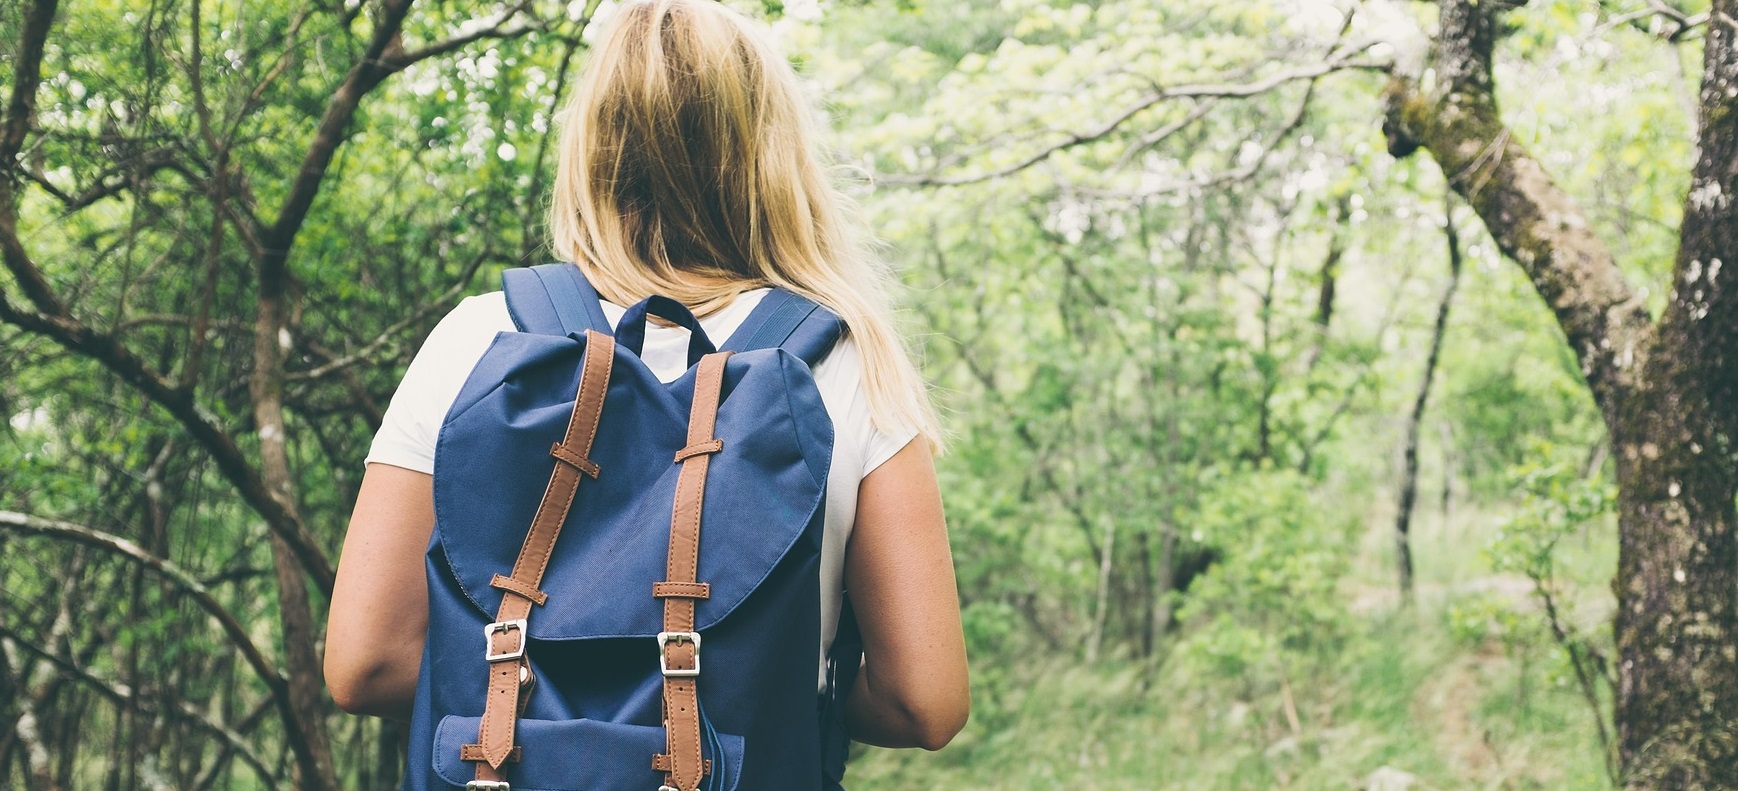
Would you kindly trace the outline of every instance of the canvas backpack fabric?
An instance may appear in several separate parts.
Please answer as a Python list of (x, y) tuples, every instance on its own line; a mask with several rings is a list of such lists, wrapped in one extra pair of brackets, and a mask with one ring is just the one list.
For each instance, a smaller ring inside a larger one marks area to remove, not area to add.
[[(609, 327), (595, 292), (571, 263), (507, 271), (503, 286), (518, 333), (499, 333), (464, 385), (438, 433), (434, 475), (436, 526), (427, 553), (429, 624), (409, 739), (405, 791), (465, 788), (481, 791), (712, 791), (840, 788), (846, 748), (842, 701), (858, 665), (860, 647), (847, 607), (829, 661), (830, 691), (816, 695), (815, 652), (820, 640), (819, 568), (833, 427), (810, 372), (839, 339), (844, 325), (833, 313), (791, 292), (773, 289), (716, 353), (698, 322), (677, 302), (656, 296), (629, 309), (618, 327)], [(648, 313), (685, 325), (691, 331), (689, 371), (665, 385), (638, 358)]]

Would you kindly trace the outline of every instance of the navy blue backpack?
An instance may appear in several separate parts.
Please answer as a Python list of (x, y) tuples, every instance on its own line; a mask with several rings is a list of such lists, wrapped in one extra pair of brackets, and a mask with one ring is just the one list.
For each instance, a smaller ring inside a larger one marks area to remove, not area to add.
[[(717, 352), (688, 309), (657, 296), (630, 307), (617, 327), (608, 326), (595, 292), (571, 263), (506, 271), (503, 286), (518, 333), (499, 333), (466, 382), (439, 431), (434, 474), (436, 526), (427, 553), (429, 624), (409, 741), (404, 788), (488, 791), (772, 791), (839, 788), (847, 746), (842, 707), (858, 665), (861, 649), (847, 607), (829, 661), (830, 688), (817, 695), (816, 672), (821, 619), (818, 575), (833, 427), (810, 373), (844, 331), (838, 316), (795, 293), (773, 289)], [(687, 373), (666, 386), (638, 358), (649, 313), (690, 329)]]

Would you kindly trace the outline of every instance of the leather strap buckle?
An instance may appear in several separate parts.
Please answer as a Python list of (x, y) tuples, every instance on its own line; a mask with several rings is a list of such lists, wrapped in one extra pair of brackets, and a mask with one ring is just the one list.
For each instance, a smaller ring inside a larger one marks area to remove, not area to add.
[[(660, 670), (665, 677), (697, 677), (700, 673), (700, 660), (701, 636), (698, 632), (690, 631), (685, 632), (679, 631), (675, 632), (665, 631), (658, 634), (656, 638), (659, 645), (659, 654)], [(672, 643), (682, 642), (691, 642), (694, 647), (694, 667), (686, 669), (669, 667), (666, 649)]]
[[(527, 623), (525, 618), (490, 623), (484, 627), (485, 645), (485, 660), (490, 663), (520, 659), (525, 652)], [(504, 632), (517, 631), (519, 636), (517, 646), (510, 650), (496, 653), (493, 646), (493, 635)], [(507, 790), (504, 783), (499, 791)], [(477, 781), (481, 782), (495, 782), (493, 781)]]

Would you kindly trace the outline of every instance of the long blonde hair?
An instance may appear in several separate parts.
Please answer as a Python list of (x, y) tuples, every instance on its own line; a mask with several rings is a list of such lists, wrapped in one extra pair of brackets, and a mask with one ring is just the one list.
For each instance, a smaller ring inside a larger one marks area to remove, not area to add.
[(607, 38), (594, 49), (565, 113), (550, 213), (554, 254), (577, 264), (604, 299), (629, 305), (651, 294), (670, 296), (704, 315), (720, 309), (743, 291), (768, 285), (790, 289), (836, 311), (863, 355), (864, 382), (873, 421), (884, 430), (915, 429), (938, 449), (941, 434), (923, 382), (894, 328), (890, 303), (892, 276), (847, 220), (847, 199), (830, 183), (817, 152), (811, 118), (794, 71), (747, 18), (711, 0), (644, 0), (619, 7)]

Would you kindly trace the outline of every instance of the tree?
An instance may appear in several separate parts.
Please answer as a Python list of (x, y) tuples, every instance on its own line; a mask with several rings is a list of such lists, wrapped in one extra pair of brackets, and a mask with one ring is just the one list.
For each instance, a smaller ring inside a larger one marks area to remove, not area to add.
[[(1386, 130), (1391, 154), (1403, 157), (1422, 147), (1439, 163), (1455, 191), (1472, 206), (1502, 251), (1525, 271), (1573, 349), (1609, 432), (1617, 473), (1620, 544), (1615, 628), (1619, 676), (1615, 716), (1623, 781), (1632, 789), (1738, 788), (1738, 512), (1738, 290), (1724, 269), (1738, 254), (1738, 1), (1715, 0), (1706, 18), (1696, 154), (1666, 306), (1656, 319), (1577, 205), (1505, 126), (1495, 95), (1491, 56), (1502, 32), (1502, 13), (1526, 1), (1444, 0), (1432, 51), (1434, 82), (1401, 74), (1388, 89)], [(1654, 1), (1651, 11), (1668, 16), (1677, 37), (1696, 22), (1672, 6)]]
[[(210, 787), (239, 748), (180, 743), (133, 715), (147, 709), (137, 696), (101, 693), (142, 688), (182, 704), (199, 666), (151, 668), (139, 650), (180, 650), (223, 667), (240, 650), (268, 691), (296, 788), (339, 789), (337, 724), (320, 675), (318, 601), (330, 596), (332, 555), (361, 438), (377, 425), (394, 366), (372, 363), (406, 356), (397, 341), (447, 306), (483, 264), (512, 265), (532, 252), (552, 111), (599, 0), (412, 11), (413, 1), (270, 3), (241, 14), (209, 0), (63, 9), (53, 0), (0, 5), (5, 102), (0, 122), (0, 343), (33, 374), (1, 396), (76, 403), (50, 418), (73, 467), (95, 470), (72, 515), (120, 542), (91, 542), (76, 531), (38, 532), (56, 541), (82, 540), (100, 556), (68, 570), (69, 585), (113, 570), (117, 547), (146, 568), (177, 568), (173, 558), (224, 546), (229, 569), (198, 568), (149, 592), (139, 568), (129, 570), (131, 601), (111, 611), (99, 596), (72, 602), (37, 575), (12, 582), (65, 610), (49, 628), (11, 610), (1, 613), (25, 683), (42, 667), (78, 666), (107, 649), (130, 655), (113, 687), (99, 675), (49, 673), (30, 716), (60, 727), (61, 769), (34, 773), (36, 783), (71, 785), (82, 734), (63, 681), (77, 677), (133, 724), (117, 730), (109, 787), (162, 752), (175, 785)], [(171, 616), (200, 586), (203, 606), (227, 626), (257, 616), (275, 620), (276, 655), (253, 651), (243, 630), (132, 629), (158, 605)], [(396, 75), (404, 74), (442, 96), (413, 103), (380, 99)], [(68, 511), (26, 484), (0, 492), (6, 506)], [(122, 440), (111, 449), (76, 430), (78, 416), (98, 414)], [(212, 698), (252, 705), (259, 689), (245, 683), (207, 691)], [(521, 166), (510, 143), (472, 152), (467, 144), (498, 136), (537, 147)], [(242, 508), (226, 511), (201, 500), (206, 483), (216, 487)], [(210, 723), (229, 736), (266, 740), (248, 724)], [(0, 526), (13, 533), (48, 522), (17, 513)], [(497, 222), (482, 234), (471, 229), (465, 203)], [(387, 137), (366, 156), (347, 157), (356, 139)], [(553, 91), (512, 92), (530, 72)], [(214, 531), (170, 529), (181, 518)], [(381, 754), (397, 755), (388, 725)], [(270, 572), (250, 565), (261, 548)], [(264, 591), (248, 585), (255, 576), (272, 579)], [(371, 124), (406, 117), (431, 123)], [(0, 772), (12, 750), (0, 743)], [(463, 121), (463, 135), (439, 131)]]

